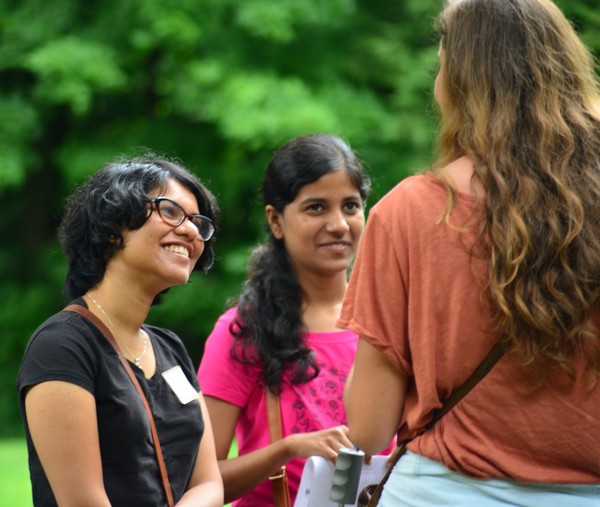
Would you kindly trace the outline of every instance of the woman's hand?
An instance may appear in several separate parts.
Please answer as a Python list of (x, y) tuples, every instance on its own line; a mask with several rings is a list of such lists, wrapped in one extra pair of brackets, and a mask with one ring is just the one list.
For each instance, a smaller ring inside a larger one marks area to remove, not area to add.
[(228, 459), (228, 454), (234, 434), (237, 421), (240, 416), (240, 408), (224, 401), (207, 395), (205, 399), (212, 423), (216, 445), (216, 451), (224, 484), (225, 494), (225, 502), (230, 502), (241, 497), (264, 481), (283, 465), (295, 458), (307, 458), (311, 456), (319, 455), (335, 463), (339, 449), (343, 447), (352, 448), (353, 444), (348, 437), (348, 427), (340, 426), (309, 433), (300, 433), (287, 436), (281, 440), (235, 458)]
[(354, 446), (348, 436), (348, 427), (342, 425), (324, 430), (306, 433), (301, 433), (290, 435), (284, 438), (289, 450), (289, 459), (298, 458), (307, 458), (311, 456), (321, 456), (335, 463), (340, 448), (353, 448)]

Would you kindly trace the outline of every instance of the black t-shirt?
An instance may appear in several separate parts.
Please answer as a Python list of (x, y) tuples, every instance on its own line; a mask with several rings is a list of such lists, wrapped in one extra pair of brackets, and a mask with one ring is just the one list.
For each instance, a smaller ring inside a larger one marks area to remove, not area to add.
[[(59, 312), (41, 325), (30, 338), (17, 378), (20, 408), (25, 425), (34, 505), (46, 507), (57, 505), (31, 440), (25, 415), (24, 396), (26, 388), (45, 381), (58, 380), (73, 383), (89, 391), (95, 396), (105, 489), (114, 507), (154, 507), (167, 505), (155, 454), (148, 418), (139, 395), (118, 358), (112, 346), (95, 326), (85, 318), (72, 312)], [(199, 392), (199, 386), (193, 365), (183, 343), (175, 334), (165, 329), (144, 325), (155, 351), (157, 370), (151, 379), (146, 379), (142, 371), (130, 363), (145, 394), (154, 417), (175, 501), (179, 500), (185, 492), (195, 464), (204, 427), (198, 400), (183, 405), (161, 374), (178, 364), (189, 382)], [(84, 301), (80, 299), (74, 302), (85, 305)]]

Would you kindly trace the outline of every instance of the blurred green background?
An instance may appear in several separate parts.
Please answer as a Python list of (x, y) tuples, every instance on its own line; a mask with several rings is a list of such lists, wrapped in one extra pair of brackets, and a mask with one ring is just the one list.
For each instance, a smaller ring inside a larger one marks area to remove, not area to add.
[[(74, 187), (103, 164), (120, 155), (135, 155), (146, 148), (181, 159), (216, 195), (222, 209), (222, 225), (216, 245), (217, 263), (208, 275), (195, 274), (191, 284), (170, 291), (165, 304), (152, 310), (149, 322), (174, 329), (185, 342), (197, 366), (205, 339), (229, 298), (237, 293), (243, 280), (248, 252), (264, 236), (259, 190), (264, 167), (275, 149), (289, 138), (311, 132), (332, 132), (347, 138), (365, 162), (375, 183), (370, 205), (404, 177), (425, 167), (433, 158), (437, 118), (431, 91), (437, 65), (437, 40), (431, 24), (442, 6), (442, 0), (153, 0), (1, 0), (0, 5), (0, 202), (5, 206), (0, 214), (0, 288), (0, 479), (1, 503), (14, 507), (31, 506), (24, 446), (14, 384), (15, 377), (28, 337), (43, 320), (66, 304), (61, 288), (65, 269), (55, 233), (66, 196)], [(596, 54), (600, 51), (600, 11), (595, 0), (563, 0), (558, 3)]]

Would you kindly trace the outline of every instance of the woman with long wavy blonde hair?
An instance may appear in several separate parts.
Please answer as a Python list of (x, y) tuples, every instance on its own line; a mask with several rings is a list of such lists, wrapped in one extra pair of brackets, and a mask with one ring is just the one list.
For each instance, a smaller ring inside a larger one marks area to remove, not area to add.
[[(429, 170), (402, 181), (371, 210), (339, 322), (361, 335), (354, 369), (345, 390), (351, 440), (370, 454), (385, 446), (400, 427), (399, 440), (411, 439), (385, 487), (380, 505), (574, 506), (600, 505), (600, 276), (600, 96), (592, 58), (567, 19), (550, 0), (449, 0), (436, 23), (441, 36), (440, 67), (434, 92), (441, 114), (438, 161)], [(471, 393), (430, 429), (424, 430), (432, 412), (471, 374), (497, 341), (504, 342), (508, 351)]]

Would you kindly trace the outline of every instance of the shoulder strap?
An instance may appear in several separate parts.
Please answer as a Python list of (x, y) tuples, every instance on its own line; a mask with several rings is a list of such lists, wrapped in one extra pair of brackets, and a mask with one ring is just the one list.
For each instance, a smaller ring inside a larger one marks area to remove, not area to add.
[[(426, 426), (425, 430), (429, 429), (446, 414), (478, 384), (487, 374), (500, 359), (506, 351), (506, 345), (500, 339), (465, 382), (453, 390), (450, 395), (439, 409), (434, 411), (432, 419)], [(379, 500), (384, 486), (392, 472), (392, 470), (406, 451), (406, 445), (409, 440), (398, 442), (398, 448), (384, 476), (372, 492), (372, 496), (367, 505), (368, 507), (378, 505)]]
[[(269, 427), (270, 441), (275, 442), (282, 438), (282, 424), (281, 417), (280, 398), (265, 386), (265, 394)], [(269, 478), (273, 486), (274, 502), (275, 507), (287, 507), (291, 506), (291, 502), (285, 464), (271, 476)]]
[[(440, 408), (434, 411), (431, 421), (425, 427), (425, 431), (431, 428), (477, 385), (487, 374), (500, 359), (504, 354), (506, 350), (506, 345), (501, 339), (495, 345), (465, 382), (453, 390)], [(394, 457), (389, 470), (397, 463), (404, 452), (409, 439), (398, 443), (400, 450)]]
[(265, 386), (267, 411), (271, 443), (272, 442), (282, 439), (282, 430), (281, 415), (279, 397), (273, 393)]
[(117, 353), (120, 362), (127, 373), (140, 396), (145, 410), (149, 420), (156, 456), (167, 501), (169, 507), (174, 507), (174, 502), (172, 492), (157, 431), (152, 413), (144, 393), (129, 363), (122, 353), (114, 337), (110, 331), (99, 318), (94, 315), (91, 311), (81, 305), (71, 304), (62, 310), (80, 314), (91, 322), (100, 330), (107, 340), (113, 347)]
[(445, 400), (441, 408), (433, 412), (432, 420), (427, 424), (426, 429), (430, 428), (446, 414), (480, 382), (500, 359), (504, 354), (507, 348), (503, 340), (497, 342), (493, 348), (464, 383), (453, 390), (449, 397)]

